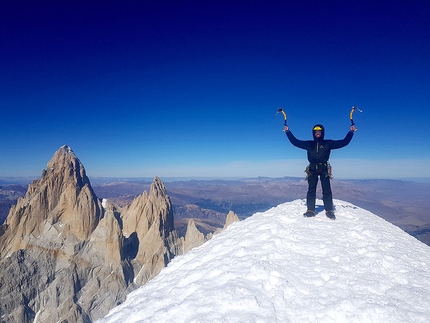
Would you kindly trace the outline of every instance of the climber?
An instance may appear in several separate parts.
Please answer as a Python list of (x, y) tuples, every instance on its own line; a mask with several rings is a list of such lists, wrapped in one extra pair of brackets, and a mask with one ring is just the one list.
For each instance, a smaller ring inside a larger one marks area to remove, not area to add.
[(308, 189), (306, 202), (307, 206), (307, 210), (304, 214), (305, 217), (311, 217), (315, 216), (316, 189), (317, 189), (318, 177), (320, 178), (323, 195), (324, 208), (326, 212), (326, 216), (332, 220), (336, 219), (333, 209), (333, 201), (330, 180), (331, 176), (329, 160), (331, 150), (342, 148), (349, 144), (356, 129), (354, 125), (350, 125), (350, 130), (343, 140), (328, 140), (324, 139), (324, 128), (322, 124), (317, 124), (312, 128), (313, 140), (298, 140), (292, 133), (287, 125), (284, 125), (284, 131), (292, 144), (299, 148), (307, 150), (307, 156), (309, 163), (308, 167), (306, 169), (308, 185)]

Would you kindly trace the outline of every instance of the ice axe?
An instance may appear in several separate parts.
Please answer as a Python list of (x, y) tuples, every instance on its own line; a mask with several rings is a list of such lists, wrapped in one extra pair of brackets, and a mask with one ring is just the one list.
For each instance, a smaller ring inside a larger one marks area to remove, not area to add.
[(361, 110), (355, 105), (353, 105), (351, 110), (350, 113), (351, 126), (354, 126), (355, 124), (353, 120), (353, 114), (355, 111), (356, 110), (360, 112), (362, 112), (362, 110)]
[[(287, 126), (287, 116), (285, 112), (281, 106), (277, 111), (276, 115), (277, 114), (281, 112), (283, 114), (284, 118), (284, 126)], [(285, 131), (284, 129), (283, 131)]]

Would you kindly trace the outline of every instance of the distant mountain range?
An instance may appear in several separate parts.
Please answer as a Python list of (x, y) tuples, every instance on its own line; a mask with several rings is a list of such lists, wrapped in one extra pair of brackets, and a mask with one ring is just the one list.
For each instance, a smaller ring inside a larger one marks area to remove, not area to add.
[[(257, 212), (266, 210), (281, 203), (306, 197), (307, 183), (301, 178), (286, 177), (282, 178), (261, 178), (226, 180), (176, 180), (165, 183), (167, 191), (171, 199), (175, 221), (175, 227), (179, 235), (184, 236), (190, 218), (196, 219), (196, 224), (199, 229), (206, 234), (214, 231), (224, 225), (226, 214), (231, 210), (243, 219)], [(367, 209), (401, 228), (426, 244), (430, 245), (430, 198), (430, 183), (424, 183), (409, 181), (380, 179), (364, 180), (339, 180), (333, 179), (332, 186), (334, 197), (350, 202)], [(97, 196), (109, 199), (121, 206), (125, 205), (131, 201), (144, 190), (148, 190), (151, 184), (151, 180), (115, 179), (98, 179), (93, 182), (93, 188)], [(4, 220), (11, 205), (15, 203), (18, 195), (24, 195), (27, 188), (23, 185), (2, 185), (0, 192), (0, 224)]]
[[(285, 177), (281, 178), (262, 178), (255, 178), (232, 180), (192, 180), (165, 182), (166, 189), (171, 199), (175, 218), (175, 227), (178, 233), (183, 233), (187, 224), (186, 218), (198, 218), (197, 226), (202, 230), (212, 230), (223, 225), (225, 214), (232, 210), (242, 219), (285, 202), (305, 198), (307, 189), (307, 182), (300, 178)], [(373, 212), (388, 221), (398, 226), (424, 243), (430, 245), (430, 198), (430, 184), (410, 181), (378, 179), (366, 180), (334, 180), (332, 182), (333, 197), (349, 202)], [(126, 203), (132, 199), (134, 195), (150, 186), (150, 182), (126, 180), (117, 182), (99, 183), (94, 185), (94, 189), (97, 195), (111, 199), (119, 203)], [(321, 192), (318, 188), (317, 197), (321, 197)]]

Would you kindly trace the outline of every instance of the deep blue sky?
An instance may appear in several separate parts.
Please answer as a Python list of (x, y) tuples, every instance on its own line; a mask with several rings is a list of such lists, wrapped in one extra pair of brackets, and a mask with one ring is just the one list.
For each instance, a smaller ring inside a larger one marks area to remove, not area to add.
[(0, 103), (2, 120), (0, 176), (39, 176), (56, 150), (64, 144), (70, 145), (85, 166), (89, 177), (193, 177), (302, 176), (307, 162), (305, 152), (290, 145), (282, 130), (283, 118), (275, 112), (281, 105), (287, 112), (289, 126), (298, 139), (311, 139), (311, 127), (319, 122), (326, 126), (326, 138), (342, 139), (350, 128), (349, 113), (352, 105), (358, 105), (364, 111), (353, 115), (359, 129), (349, 146), (332, 153), (331, 161), (337, 178), (375, 177), (382, 178), (430, 176), (430, 1), (218, 1), (0, 1)]

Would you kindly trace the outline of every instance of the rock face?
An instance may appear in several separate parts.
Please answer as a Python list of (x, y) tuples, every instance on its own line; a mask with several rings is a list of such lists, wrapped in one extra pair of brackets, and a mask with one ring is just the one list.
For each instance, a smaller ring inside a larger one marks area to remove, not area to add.
[(210, 233), (205, 236), (202, 232), (199, 231), (195, 223), (194, 219), (189, 219), (183, 246), (184, 253), (186, 253), (192, 249), (200, 246), (207, 241), (211, 239), (214, 235), (219, 233), (226, 229), (230, 225), (234, 222), (240, 221), (237, 215), (231, 210), (227, 215), (225, 224), (223, 228), (217, 229), (214, 233)]
[(166, 194), (166, 190), (162, 181), (156, 177), (151, 185), (150, 194), (144, 193), (133, 200), (131, 204), (125, 207), (121, 213), (124, 234), (128, 239), (132, 239), (138, 241), (138, 248), (134, 256), (133, 265), (136, 283), (142, 285), (159, 273), (162, 268), (177, 254), (182, 254), (182, 241), (179, 240), (174, 229), (174, 219), (170, 200)]
[(187, 230), (186, 232), (184, 244), (184, 253), (186, 253), (190, 250), (201, 245), (205, 242), (207, 241), (207, 240), (203, 233), (199, 231), (195, 224), (195, 223), (194, 219), (190, 219), (188, 222)]
[(39, 179), (31, 183), (25, 196), (19, 199), (16, 206), (12, 207), (5, 222), (0, 228), (0, 322), (70, 322), (91, 322), (105, 315), (113, 307), (124, 301), (127, 293), (154, 277), (174, 256), (183, 252), (183, 241), (178, 239), (174, 229), (171, 203), (161, 179), (155, 178), (149, 193), (145, 192), (122, 210), (112, 203), (100, 201), (94, 193), (83, 166), (69, 146), (63, 146), (56, 152)]
[(227, 229), (228, 226), (235, 222), (240, 221), (239, 217), (232, 211), (231, 211), (227, 214), (226, 221), (226, 222), (223, 228), (223, 230)]
[(102, 215), (102, 207), (92, 189), (88, 178), (85, 173), (85, 169), (73, 152), (68, 146), (62, 146), (54, 155), (43, 172), (41, 179), (33, 181), (29, 186), (26, 195), (18, 200), (17, 205), (12, 207), (3, 226), (8, 231), (0, 237), (1, 244), (0, 249), (0, 259), (16, 250), (25, 249), (31, 244), (42, 245), (48, 240), (44, 238), (48, 232), (51, 236), (54, 231), (66, 238), (72, 238), (76, 243), (85, 240), (96, 227)]

